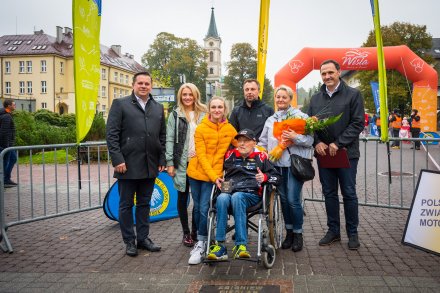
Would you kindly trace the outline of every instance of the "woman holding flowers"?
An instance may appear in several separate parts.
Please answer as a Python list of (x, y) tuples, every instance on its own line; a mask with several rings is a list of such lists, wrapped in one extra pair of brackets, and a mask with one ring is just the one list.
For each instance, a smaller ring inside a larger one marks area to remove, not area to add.
[(293, 93), (292, 89), (284, 85), (282, 85), (275, 89), (274, 100), (277, 107), (277, 111), (273, 116), (269, 117), (265, 123), (258, 145), (266, 148), (269, 153), (273, 154), (272, 150), (279, 150), (281, 153), (272, 157), (274, 165), (282, 175), (283, 180), (278, 188), (285, 225), (286, 233), (286, 237), (282, 244), (283, 249), (291, 248), (294, 252), (302, 250), (303, 246), (303, 238), (302, 234), (303, 230), (303, 210), (301, 202), (301, 193), (303, 182), (294, 177), (290, 169), (291, 167), (290, 154), (296, 154), (305, 158), (311, 158), (313, 150), (312, 146), (313, 142), (313, 138), (311, 135), (301, 134), (291, 128), (287, 128), (277, 135), (274, 135), (274, 124), (289, 119), (293, 122), (304, 122), (309, 116), (290, 105), (293, 98)]

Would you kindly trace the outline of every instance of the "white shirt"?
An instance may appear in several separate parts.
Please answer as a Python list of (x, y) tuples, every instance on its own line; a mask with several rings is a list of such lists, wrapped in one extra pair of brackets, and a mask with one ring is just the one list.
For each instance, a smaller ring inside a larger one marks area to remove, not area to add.
[(330, 91), (326, 85), (326, 91), (329, 96), (332, 97), (332, 96), (337, 90), (340, 84), (340, 80), (339, 82), (336, 87), (335, 87), (333, 91)]
[(145, 112), (146, 103), (147, 105), (149, 98), (148, 96), (147, 99), (145, 102), (140, 98), (136, 95), (135, 96), (139, 104), (142, 108)]
[(195, 115), (194, 111), (190, 111), (189, 114), (190, 121), (189, 122), (189, 138), (188, 153), (188, 157), (192, 157), (195, 152), (195, 143), (194, 138), (195, 130), (197, 126), (195, 119)]

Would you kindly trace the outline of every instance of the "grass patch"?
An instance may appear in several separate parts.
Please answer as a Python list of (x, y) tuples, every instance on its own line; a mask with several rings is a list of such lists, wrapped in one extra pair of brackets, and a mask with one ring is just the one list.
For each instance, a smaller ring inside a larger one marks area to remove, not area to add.
[[(58, 164), (62, 164), (66, 163), (66, 150), (58, 150), (56, 151), (48, 151), (44, 152), (44, 163), (47, 164), (54, 164), (56, 159)], [(34, 153), (36, 154), (32, 154), (32, 163), (35, 164), (43, 164), (43, 153)], [(22, 156), (18, 159), (19, 164), (30, 164), (30, 156)], [(75, 160), (73, 156), (69, 154), (68, 156), (68, 160), (69, 162)]]

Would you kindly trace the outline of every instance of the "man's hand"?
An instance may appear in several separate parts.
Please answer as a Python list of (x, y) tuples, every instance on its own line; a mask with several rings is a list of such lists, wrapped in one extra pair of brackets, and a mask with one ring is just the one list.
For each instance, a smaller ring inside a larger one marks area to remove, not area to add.
[(169, 176), (174, 177), (176, 173), (175, 170), (174, 166), (168, 166), (167, 168), (167, 172)]
[(217, 178), (215, 181), (216, 186), (221, 190), (221, 185), (224, 180), (223, 178)]
[(328, 147), (328, 145), (322, 142), (318, 143), (315, 147), (315, 149), (316, 153), (322, 156), (323, 156), (327, 153), (325, 151)]
[(337, 152), (338, 148), (339, 149), (337, 145), (335, 143), (331, 143), (329, 146), (329, 150), (330, 156), (335, 156)]
[(260, 184), (264, 182), (265, 176), (263, 172), (262, 173), (259, 167), (257, 167), (257, 173), (255, 177), (256, 177), (256, 181)]
[(165, 170), (166, 166), (158, 166), (158, 171), (161, 172)]
[(126, 165), (125, 163), (122, 163), (114, 167), (115, 172), (123, 174), (126, 173), (127, 170)]

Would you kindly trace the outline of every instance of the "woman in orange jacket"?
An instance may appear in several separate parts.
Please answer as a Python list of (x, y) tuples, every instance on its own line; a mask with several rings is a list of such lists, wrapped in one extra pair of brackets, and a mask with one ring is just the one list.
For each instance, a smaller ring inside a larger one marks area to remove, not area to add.
[(230, 124), (226, 118), (227, 112), (227, 107), (224, 99), (220, 97), (213, 97), (209, 102), (208, 107), (209, 115), (205, 116), (195, 131), (195, 140), (196, 156), (191, 159), (187, 170), (194, 204), (194, 216), (198, 232), (197, 237), (198, 241), (191, 252), (188, 264), (197, 264), (201, 263), (203, 254), (207, 247), (207, 216), (212, 188), (214, 184), (220, 185), (223, 175), (223, 168), (224, 156), (237, 133), (234, 127)]

